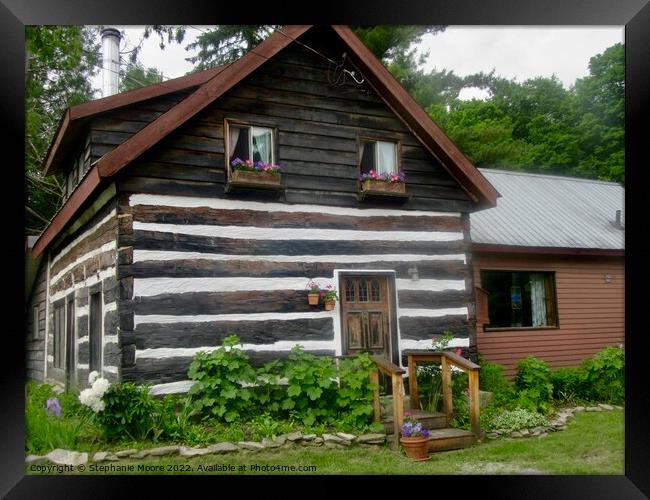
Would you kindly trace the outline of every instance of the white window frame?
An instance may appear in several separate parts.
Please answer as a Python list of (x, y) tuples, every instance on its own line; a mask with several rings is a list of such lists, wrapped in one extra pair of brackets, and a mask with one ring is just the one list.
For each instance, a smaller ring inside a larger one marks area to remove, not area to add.
[[(276, 147), (275, 140), (275, 129), (271, 127), (267, 126), (253, 125), (248, 123), (232, 122), (226, 120), (228, 138), (230, 138), (230, 128), (234, 127), (242, 129), (249, 129), (248, 140), (249, 152), (250, 158), (241, 158), (243, 161), (252, 160), (253, 150), (253, 133), (254, 129), (268, 130), (271, 134), (271, 164), (275, 164), (275, 151)], [(227, 159), (229, 168), (230, 166), (230, 150), (236, 145), (230, 144), (230, 140), (228, 140), (229, 144), (228, 143)]]

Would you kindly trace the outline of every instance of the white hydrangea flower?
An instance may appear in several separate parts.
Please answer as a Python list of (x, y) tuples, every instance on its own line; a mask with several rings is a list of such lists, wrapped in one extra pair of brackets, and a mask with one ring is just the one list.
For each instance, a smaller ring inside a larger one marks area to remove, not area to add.
[(100, 398), (105, 393), (109, 386), (110, 385), (107, 379), (103, 378), (98, 378), (92, 385), (92, 389)]
[(88, 378), (89, 384), (91, 384), (91, 386), (100, 375), (97, 371), (92, 371), (91, 373), (90, 371)]

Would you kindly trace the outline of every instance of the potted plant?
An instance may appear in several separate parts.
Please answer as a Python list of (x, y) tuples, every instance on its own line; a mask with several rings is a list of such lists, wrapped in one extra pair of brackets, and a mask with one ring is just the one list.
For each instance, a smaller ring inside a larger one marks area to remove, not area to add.
[(405, 452), (408, 457), (416, 461), (422, 461), (429, 459), (428, 450), (428, 446), (429, 430), (424, 427), (422, 423), (417, 421), (409, 412), (404, 412), (404, 422), (400, 429), (401, 436), (400, 441), (403, 446)]
[(308, 297), (308, 305), (318, 305), (320, 298), (320, 286), (314, 280), (310, 280), (307, 285), (308, 290), (309, 288)]
[(324, 289), (320, 289), (320, 300), (324, 305), (324, 309), (327, 311), (333, 310), (335, 306), (336, 300), (338, 300), (338, 295), (336, 289), (330, 284)]
[(275, 164), (261, 162), (261, 161), (254, 162), (251, 160), (242, 160), (237, 157), (232, 160), (230, 164), (232, 168), (230, 183), (238, 185), (246, 185), (262, 187), (277, 187), (281, 185), (280, 166)]
[(374, 170), (370, 170), (369, 172), (360, 174), (359, 179), (361, 182), (361, 193), (369, 193), (395, 195), (401, 195), (405, 194), (405, 175), (402, 171), (379, 174)]

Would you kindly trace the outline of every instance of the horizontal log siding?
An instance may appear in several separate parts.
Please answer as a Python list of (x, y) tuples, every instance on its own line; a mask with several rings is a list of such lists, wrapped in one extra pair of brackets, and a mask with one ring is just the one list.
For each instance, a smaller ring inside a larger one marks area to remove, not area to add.
[[(474, 277), (480, 287), (480, 270), (515, 270), (554, 271), (556, 278), (557, 303), (559, 315), (559, 328), (486, 331), (481, 325), (477, 325), (478, 349), (485, 359), (503, 365), (507, 376), (512, 377), (516, 372), (516, 364), (530, 354), (545, 360), (553, 368), (579, 365), (583, 359), (588, 358), (606, 346), (617, 345), (624, 343), (625, 306), (624, 301), (624, 259), (619, 257), (554, 256), (474, 253)], [(603, 277), (606, 273), (612, 277), (612, 283), (605, 283)]]
[[(47, 277), (47, 256), (44, 254), (42, 262), (37, 274), (27, 306), (25, 322), (26, 334), (26, 375), (28, 379), (43, 382), (45, 375), (46, 325)], [(35, 325), (34, 307), (38, 307), (38, 317), (36, 325)]]
[(96, 292), (102, 292), (103, 352), (103, 375), (110, 380), (117, 380), (121, 355), (115, 352), (117, 329), (117, 304), (119, 288), (116, 277), (117, 265), (117, 240), (118, 234), (117, 199), (113, 198), (104, 206), (85, 224), (54, 247), (50, 262), (49, 291), (50, 295), (48, 345), (48, 365), (47, 378), (54, 382), (61, 384), (65, 381), (62, 370), (52, 369), (54, 329), (53, 325), (54, 303), (67, 298), (74, 293), (75, 305), (75, 347), (76, 371), (74, 379), (81, 388), (87, 386), (89, 367), (89, 295)]
[[(215, 349), (229, 333), (238, 335), (255, 363), (286, 356), (292, 344), (301, 343), (308, 352), (334, 354), (341, 352), (339, 308), (329, 313), (306, 304), (306, 281), (317, 276), (322, 285), (335, 281), (335, 269), (395, 270), (398, 306), (398, 327), (403, 333), (399, 344), (408, 349), (420, 342), (430, 343), (433, 336), (449, 328), (467, 342), (470, 332), (467, 313), (472, 297), (465, 284), (471, 279), (471, 269), (465, 261), (469, 247), (462, 215), (420, 212), (344, 210), (324, 207), (315, 211), (313, 205), (286, 205), (279, 203), (238, 202), (231, 208), (210, 198), (122, 195), (119, 204), (120, 227), (118, 279), (125, 282), (120, 305), (120, 343), (133, 351), (130, 357), (123, 353), (122, 372), (124, 379), (156, 384), (185, 380), (193, 354), (201, 349)], [(304, 240), (284, 239), (284, 235), (306, 229), (330, 231), (328, 239)], [(268, 239), (249, 240), (243, 231), (227, 231), (227, 227), (250, 228)], [(200, 226), (223, 237), (182, 234)], [(421, 279), (413, 283), (407, 270), (416, 264)], [(382, 240), (363, 241), (364, 233), (375, 235), (382, 230)], [(436, 234), (453, 241), (413, 241), (422, 238), (436, 240)], [(146, 222), (148, 231), (136, 229)], [(356, 239), (345, 241), (345, 233)]]
[[(365, 84), (359, 85), (348, 82), (341, 86), (328, 84), (328, 62), (294, 43), (222, 96), (191, 120), (166, 137), (120, 174), (118, 189), (128, 192), (251, 199), (263, 196), (279, 202), (348, 206), (394, 206), (409, 210), (469, 211), (471, 201), (437, 159), (431, 155), (386, 104)], [(263, 194), (240, 190), (225, 193), (224, 122), (226, 117), (277, 129), (277, 161), (282, 165), (282, 191)], [(399, 140), (401, 148), (401, 166), (407, 176), (408, 200), (380, 199), (359, 201), (358, 196), (358, 136)], [(132, 120), (143, 124), (164, 105), (143, 107), (144, 117), (139, 117), (136, 109), (110, 114), (94, 127), (93, 144), (98, 154), (108, 152), (138, 129)]]

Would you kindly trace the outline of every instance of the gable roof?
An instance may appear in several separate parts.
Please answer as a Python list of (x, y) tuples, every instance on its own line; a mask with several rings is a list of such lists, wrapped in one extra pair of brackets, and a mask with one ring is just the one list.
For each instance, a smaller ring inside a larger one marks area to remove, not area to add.
[[(96, 161), (74, 192), (41, 235), (34, 248), (34, 255), (40, 254), (73, 217), (87, 198), (96, 190), (103, 179), (110, 178), (174, 130), (194, 116), (311, 28), (311, 26), (285, 26), (269, 37), (241, 58), (228, 65), (192, 75), (172, 85), (170, 81), (134, 91), (102, 99), (103, 103), (88, 103), (68, 110), (61, 123), (47, 157), (45, 167), (49, 174), (53, 171), (51, 167), (74, 119), (88, 116), (194, 85), (199, 85), (190, 95), (175, 105), (117, 147)], [(429, 117), (375, 56), (347, 26), (332, 26), (332, 30), (350, 51), (349, 58), (386, 103), (417, 137), (431, 153), (438, 157), (444, 166), (475, 203), (482, 207), (496, 205), (497, 192), (456, 146)]]
[(470, 215), (472, 243), (475, 249), (488, 251), (492, 248), (507, 246), (514, 251), (517, 247), (546, 249), (558, 254), (560, 250), (575, 249), (578, 254), (582, 250), (598, 250), (607, 253), (622, 255), (624, 248), (624, 230), (615, 226), (616, 211), (620, 209), (623, 221), (624, 209), (624, 189), (620, 184), (593, 180), (487, 169), (480, 169), (483, 175), (497, 188), (501, 195), (496, 207)]

